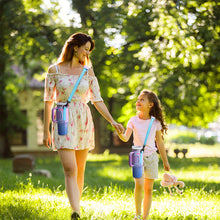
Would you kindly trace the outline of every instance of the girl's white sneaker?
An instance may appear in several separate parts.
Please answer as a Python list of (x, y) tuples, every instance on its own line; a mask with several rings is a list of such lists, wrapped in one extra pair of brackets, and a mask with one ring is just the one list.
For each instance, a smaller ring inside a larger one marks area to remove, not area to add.
[(134, 220), (141, 220), (141, 216), (139, 215), (137, 216), (136, 217), (135, 215)]

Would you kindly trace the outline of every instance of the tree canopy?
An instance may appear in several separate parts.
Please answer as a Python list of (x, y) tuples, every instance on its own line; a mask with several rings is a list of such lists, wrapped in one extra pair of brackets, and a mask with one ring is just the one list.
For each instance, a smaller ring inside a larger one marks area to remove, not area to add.
[[(99, 78), (105, 89), (105, 95), (110, 98), (114, 98), (120, 100), (118, 106), (115, 110), (118, 114), (120, 120), (125, 123), (132, 114), (135, 114), (134, 103), (139, 92), (144, 88), (151, 89), (157, 93), (164, 107), (168, 122), (183, 124), (190, 126), (205, 126), (219, 115), (219, 104), (220, 70), (219, 66), (220, 56), (220, 42), (219, 38), (220, 28), (220, 3), (214, 0), (208, 1), (196, 1), (192, 0), (186, 1), (143, 1), (139, 0), (129, 1), (109, 0), (105, 1), (89, 0), (82, 1), (74, 0), (72, 2), (73, 7), (81, 16), (83, 28), (94, 36), (98, 47), (95, 52), (93, 61)], [(124, 104), (121, 111), (119, 109)]]
[[(25, 128), (28, 122), (25, 115), (24, 117), (19, 108), (18, 95), (21, 90), (29, 86), (29, 79), (34, 75), (44, 71), (45, 65), (48, 65), (59, 51), (61, 36), (64, 34), (65, 27), (55, 22), (58, 17), (57, 2), (52, 3), (54, 9), (47, 9), (41, 0), (37, 1), (25, 0), (0, 0), (0, 28), (1, 32), (0, 39), (0, 91), (0, 116), (1, 120), (0, 127), (0, 137), (2, 140), (4, 148), (3, 153), (6, 157), (10, 155), (10, 136), (14, 133), (16, 129)], [(70, 33), (66, 31), (68, 35)]]

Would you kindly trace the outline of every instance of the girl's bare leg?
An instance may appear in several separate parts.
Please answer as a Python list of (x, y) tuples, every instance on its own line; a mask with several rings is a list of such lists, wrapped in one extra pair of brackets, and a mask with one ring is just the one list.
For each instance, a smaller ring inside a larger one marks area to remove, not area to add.
[(149, 179), (145, 178), (144, 183), (144, 194), (143, 211), (143, 220), (146, 220), (148, 218), (150, 211), (152, 200), (153, 189), (154, 179)]
[(136, 216), (141, 215), (141, 210), (143, 198), (144, 184), (144, 177), (140, 177), (142, 178), (135, 178), (135, 187), (134, 192), (135, 200)]

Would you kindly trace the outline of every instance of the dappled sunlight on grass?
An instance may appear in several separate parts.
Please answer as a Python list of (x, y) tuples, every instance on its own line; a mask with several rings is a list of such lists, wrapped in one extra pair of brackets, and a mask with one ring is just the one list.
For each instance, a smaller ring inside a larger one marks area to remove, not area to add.
[(205, 170), (207, 171), (202, 171), (202, 176), (198, 174), (201, 173), (201, 171), (198, 171), (197, 175), (196, 173), (192, 171), (193, 172), (182, 172), (182, 176), (181, 174), (183, 180), (186, 179), (192, 181), (200, 181), (208, 183), (219, 183), (220, 181), (219, 171)]
[[(3, 219), (51, 219), (49, 220), (57, 219), (61, 220), (67, 218), (67, 220), (70, 215), (70, 211), (68, 201), (66, 197), (62, 196), (58, 196), (52, 193), (46, 194), (44, 189), (44, 193), (40, 192), (34, 192), (22, 194), (21, 192), (8, 191), (4, 193), (0, 193), (1, 202), (0, 205), (0, 209), (3, 211), (0, 211), (0, 217), (4, 217)], [(13, 215), (16, 218), (6, 218)]]
[(104, 219), (105, 218), (111, 219), (112, 214), (120, 215), (122, 212), (126, 213), (131, 216), (133, 215), (133, 212), (130, 211), (133, 210), (133, 198), (125, 201), (124, 200), (108, 199), (104, 198), (104, 199), (96, 201), (92, 200), (82, 201), (81, 203), (85, 212), (87, 211), (93, 213), (93, 217), (98, 216)]
[(108, 161), (115, 161), (119, 162), (125, 159), (125, 158), (129, 158), (128, 157), (127, 155), (120, 156), (122, 155), (114, 154), (109, 154), (109, 150), (104, 150), (106, 151), (102, 154), (95, 154), (89, 153), (88, 155), (88, 159), (86, 160), (91, 161), (97, 162), (100, 161), (106, 162), (106, 158), (107, 160)]
[[(170, 196), (167, 190), (159, 195), (154, 195), (152, 206), (151, 215), (151, 219), (180, 219), (178, 220), (186, 219), (190, 220), (191, 219), (218, 219), (217, 216), (220, 216), (218, 205), (220, 201), (220, 198), (214, 195), (210, 195), (201, 190), (186, 189), (182, 195), (176, 194), (174, 191), (174, 196)], [(52, 219), (56, 217), (55, 219), (68, 219), (70, 215), (70, 210), (68, 201), (65, 194), (55, 195), (49, 191), (47, 194), (45, 189), (44, 194), (38, 190), (34, 190), (33, 194), (24, 195), (12, 192), (0, 193), (0, 197), (5, 201), (1, 202), (1, 206), (5, 208), (13, 215), (17, 213), (21, 216), (31, 215), (38, 216), (37, 218), (29, 218), (32, 219)], [(81, 203), (82, 219), (113, 220), (127, 219), (128, 220), (133, 219), (134, 213), (134, 205), (133, 194), (128, 192), (124, 193), (122, 188), (115, 186), (108, 186), (110, 187), (105, 187), (103, 195), (97, 199), (93, 198), (87, 198), (83, 197)], [(32, 210), (29, 214), (24, 210)], [(25, 214), (20, 214), (20, 208)], [(13, 203), (13, 210), (10, 208)]]
[(218, 205), (220, 201), (219, 199), (215, 200), (213, 196), (212, 197), (208, 196), (198, 196), (198, 194), (193, 192), (186, 192), (190, 194), (191, 195), (175, 196), (170, 196), (169, 194), (165, 194), (164, 196), (157, 197), (157, 199), (153, 202), (152, 206), (152, 210), (157, 209), (156, 207), (160, 207), (158, 211), (161, 213), (161, 216), (166, 216), (170, 218), (170, 219), (174, 219), (173, 216), (176, 216), (181, 215), (185, 218), (188, 216), (191, 220), (190, 215), (197, 219), (215, 219), (217, 220), (220, 215)]
[[(58, 157), (53, 157), (49, 158), (36, 158), (36, 169), (48, 169), (52, 174), (51, 178), (35, 175), (30, 172), (19, 175), (12, 173), (11, 160), (0, 160), (0, 219), (6, 220), (10, 219), (57, 220), (65, 220), (70, 218), (71, 212), (70, 206), (65, 191), (64, 174)], [(196, 220), (215, 220), (220, 219), (220, 215), (218, 208), (220, 201), (220, 195), (219, 158), (191, 158), (179, 159), (170, 157), (169, 159), (172, 171), (179, 179), (185, 182), (185, 187), (182, 195), (177, 194), (173, 189), (174, 196), (170, 196), (168, 190), (160, 186), (161, 177), (164, 172), (161, 159), (159, 165), (159, 179), (155, 181), (153, 196), (153, 201), (150, 218), (154, 220)], [(85, 186), (82, 197), (81, 206), (82, 220), (133, 220), (135, 210), (133, 196), (134, 184), (131, 169), (128, 165), (128, 155), (121, 156), (114, 154), (110, 154), (107, 151), (102, 155), (89, 154), (87, 164), (85, 175)]]
[(131, 170), (125, 169), (118, 167), (114, 167), (114, 169), (113, 169), (109, 167), (106, 167), (102, 169), (103, 170), (98, 171), (98, 175), (101, 177), (108, 177), (112, 179), (113, 180), (117, 180), (124, 181), (131, 180), (131, 174), (132, 176)]

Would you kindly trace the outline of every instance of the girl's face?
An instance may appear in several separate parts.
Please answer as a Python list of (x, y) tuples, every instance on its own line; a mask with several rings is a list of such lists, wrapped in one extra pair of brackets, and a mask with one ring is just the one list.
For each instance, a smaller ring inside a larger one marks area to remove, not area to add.
[(142, 93), (138, 96), (138, 98), (136, 102), (136, 110), (139, 111), (145, 112), (150, 110), (150, 109), (153, 105), (153, 103), (151, 102), (149, 102), (149, 100), (146, 94)]
[(78, 58), (80, 62), (84, 62), (87, 57), (88, 59), (88, 57), (90, 53), (91, 44), (89, 40), (87, 43), (81, 46), (77, 49), (77, 58)]

